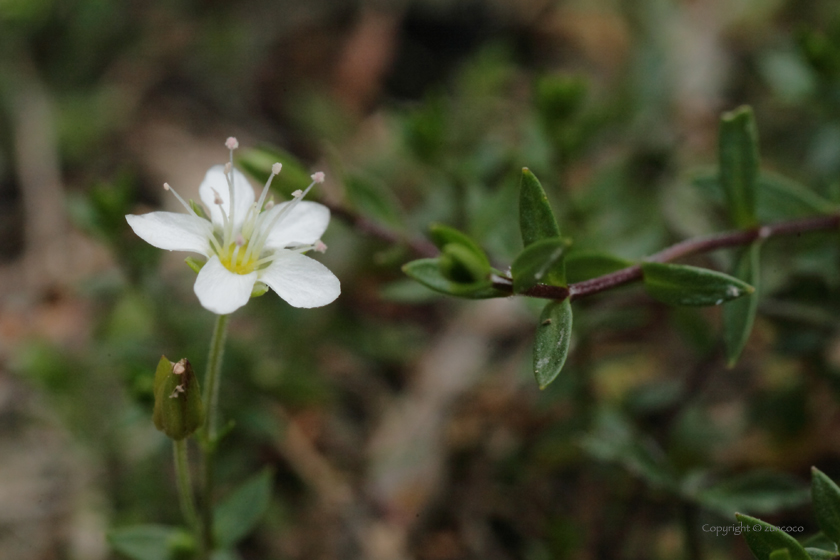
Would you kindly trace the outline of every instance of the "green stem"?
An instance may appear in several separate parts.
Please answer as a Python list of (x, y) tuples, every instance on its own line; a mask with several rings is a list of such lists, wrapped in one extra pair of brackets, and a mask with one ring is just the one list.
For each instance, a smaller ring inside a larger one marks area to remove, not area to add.
[(173, 449), (178, 491), (181, 509), (187, 524), (194, 530), (198, 530), (198, 522), (188, 461), (188, 454), (186, 438), (179, 440), (173, 440)]
[(211, 340), (206, 375), (204, 382), (203, 399), (206, 413), (204, 428), (204, 456), (202, 466), (202, 480), (203, 486), (201, 506), (201, 523), (200, 530), (201, 536), (200, 559), (209, 560), (213, 547), (213, 501), (214, 475), (213, 462), (217, 445), (218, 431), (218, 402), (220, 379), (220, 373), (223, 356), (228, 321), (229, 315), (218, 315)]
[(204, 429), (206, 438), (214, 446), (218, 431), (218, 400), (220, 380), (220, 373), (223, 356), (228, 320), (230, 315), (218, 315), (211, 340), (206, 374), (204, 382), (204, 391), (202, 395), (206, 413)]

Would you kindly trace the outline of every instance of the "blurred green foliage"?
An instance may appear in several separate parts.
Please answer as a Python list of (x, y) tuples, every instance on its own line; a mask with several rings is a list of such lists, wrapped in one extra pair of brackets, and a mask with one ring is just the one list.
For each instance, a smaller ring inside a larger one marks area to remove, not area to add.
[[(73, 288), (93, 309), (88, 345), (72, 349), (37, 336), (14, 349), (10, 367), (22, 382), (44, 397), (70, 432), (96, 458), (110, 527), (160, 523), (120, 537), (116, 551), (151, 545), (153, 554), (189, 554), (191, 543), (182, 541), (168, 442), (152, 426), (154, 367), (161, 355), (187, 357), (203, 373), (212, 321), (192, 295), (193, 271), (166, 267), (160, 253), (132, 235), (123, 216), (159, 203), (147, 169), (132, 163), (131, 135), (149, 114), (184, 123), (198, 134), (237, 123), (268, 142), (242, 154), (239, 165), (261, 183), (275, 160), (285, 165), (273, 188), (278, 201), (309, 182), (310, 169), (327, 161), (340, 205), (405, 239), (420, 238), (434, 222), (464, 233), (476, 244), (430, 235), (450, 261), (445, 268), (427, 263), (414, 274), (449, 292), (494, 270), (505, 271), (523, 249), (516, 209), (523, 166), (538, 176), (563, 235), (575, 240), (565, 254), (565, 280), (575, 282), (611, 271), (680, 239), (730, 228), (715, 144), (718, 113), (750, 103), (759, 128), (763, 169), (757, 175), (756, 220), (765, 222), (835, 211), (840, 207), (840, 20), (834, 0), (737, 3), (742, 8), (709, 7), (722, 74), (707, 73), (697, 95), (677, 54), (695, 2), (600, 2), (591, 11), (572, 1), (544, 7), (544, 16), (498, 26), (456, 58), (439, 61), (447, 77), (406, 99), (386, 89), (367, 112), (353, 113), (314, 75), (328, 67), (313, 65), (307, 81), (274, 81), (274, 59), (288, 49), (309, 63), (312, 42), (293, 43), (322, 25), (339, 35), (349, 33), (358, 5), (311, 8), (310, 20), (288, 17), (292, 2), (125, 4), (92, 0), (0, 0), (0, 187), (16, 189), (14, 94), (34, 79), (50, 95), (70, 217), (77, 228), (108, 249), (114, 268)], [(416, 558), (479, 558), (489, 548), (499, 558), (749, 558), (739, 537), (706, 533), (703, 524), (730, 524), (733, 511), (772, 517), (773, 525), (808, 525), (806, 476), (814, 463), (836, 480), (840, 469), (833, 443), (840, 392), (840, 246), (835, 232), (772, 241), (762, 247), (755, 327), (734, 370), (726, 367), (718, 310), (670, 309), (648, 298), (639, 285), (574, 303), (574, 326), (561, 305), (551, 305), (546, 341), (566, 344), (561, 375), (543, 392), (533, 387), (530, 351), (541, 306), (522, 305), (522, 326), (486, 342), (494, 351), (477, 384), (459, 395), (443, 422), (447, 432), (468, 434), (460, 445), (441, 435), (445, 479), (412, 528), (408, 546)], [(456, 302), (406, 281), (399, 268), (414, 257), (409, 246), (359, 236), (336, 217), (328, 231), (326, 261), (342, 280), (343, 295), (337, 304), (318, 310), (295, 310), (271, 295), (256, 300), (234, 319), (223, 370), (224, 417), (237, 422), (223, 443), (217, 469), (227, 506), (218, 513), (219, 531), (242, 558), (303, 558), (327, 542), (352, 542), (348, 529), (320, 520), (316, 493), (278, 448), (292, 417), (307, 423), (318, 451), (359, 490), (368, 476), (366, 445), (382, 421), (383, 405), (409, 394), (417, 364), (449, 324), (477, 302)], [(734, 272), (737, 254), (726, 251), (692, 259), (689, 264)], [(414, 10), (434, 12), (430, 1), (407, 11), (397, 33), (409, 41)], [(258, 500), (265, 520), (250, 521), (233, 504)], [(563, 17), (598, 39), (590, 44), (567, 29), (550, 31)], [(469, 293), (485, 297), (493, 288), (478, 281)], [(409, 65), (391, 69), (393, 81), (415, 70)], [(242, 487), (234, 485), (266, 466), (272, 467)], [(705, 556), (688, 555), (694, 541)]]

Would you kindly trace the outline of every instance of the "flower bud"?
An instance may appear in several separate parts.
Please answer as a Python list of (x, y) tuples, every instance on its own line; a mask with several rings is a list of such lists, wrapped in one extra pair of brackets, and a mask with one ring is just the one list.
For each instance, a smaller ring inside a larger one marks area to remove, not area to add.
[(186, 438), (200, 428), (204, 420), (204, 411), (198, 381), (188, 360), (183, 359), (175, 363), (169, 361), (166, 357), (162, 356), (156, 371), (154, 385), (155, 402), (153, 416), (153, 420), (157, 429), (161, 431), (174, 440), (180, 440)]

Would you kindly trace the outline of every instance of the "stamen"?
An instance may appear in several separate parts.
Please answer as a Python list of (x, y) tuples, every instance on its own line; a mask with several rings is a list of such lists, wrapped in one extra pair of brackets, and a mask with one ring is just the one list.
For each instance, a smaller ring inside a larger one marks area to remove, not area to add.
[(223, 205), (223, 201), (220, 196), (218, 192), (214, 189), (212, 189), (214, 196), (214, 204), (218, 205), (221, 211), (223, 222), (223, 240), (222, 242), (224, 246), (229, 245), (230, 237), (232, 234), (232, 230), (229, 226), (230, 223), (227, 216), (224, 212)]
[(256, 238), (252, 238), (252, 241), (246, 254), (250, 254), (252, 248), (256, 251), (260, 251), (273, 227), (300, 202), (316, 183), (314, 180), (300, 195), (296, 195), (299, 191), (293, 192), (294, 199), (288, 203), (272, 220), (267, 227), (260, 227), (261, 225), (256, 228), (258, 233)]
[(326, 244), (324, 244), (321, 240), (317, 240), (314, 245), (313, 249), (317, 252), (322, 253), (322, 254), (326, 252), (327, 248)]
[(311, 175), (311, 179), (316, 183), (322, 184), (325, 180), (325, 176), (324, 172), (319, 171)]
[(269, 198), (269, 200), (265, 203), (264, 208), (265, 211), (269, 210), (274, 207), (275, 203), (273, 196)]
[(170, 399), (178, 397), (179, 393), (185, 393), (185, 390), (183, 385), (177, 385), (169, 396)]
[(186, 371), (185, 366), (181, 361), (179, 361), (173, 365), (173, 369), (172, 373), (176, 375), (180, 375), (184, 373)]
[(273, 177), (279, 174), (282, 168), (282, 163), (274, 163), (272, 166), (272, 172), (268, 179), (266, 183), (259, 199), (256, 205), (256, 211), (258, 214), (262, 207), (263, 203), (269, 190)]
[(182, 205), (187, 209), (188, 213), (193, 214), (191, 215), (198, 216), (195, 212), (186, 202), (168, 183), (164, 183), (163, 186), (164, 190), (171, 192)]
[(234, 243), (235, 243), (235, 247), (230, 260), (231, 268), (236, 269), (237, 267), (237, 257), (241, 247), (244, 245), (245, 241), (244, 237), (240, 234), (237, 234)]
[(293, 197), (297, 199), (302, 198), (303, 194), (303, 191), (299, 189), (291, 193)]
[(237, 149), (239, 146), (238, 140), (234, 137), (228, 137), (225, 143), (225, 145), (230, 151)]

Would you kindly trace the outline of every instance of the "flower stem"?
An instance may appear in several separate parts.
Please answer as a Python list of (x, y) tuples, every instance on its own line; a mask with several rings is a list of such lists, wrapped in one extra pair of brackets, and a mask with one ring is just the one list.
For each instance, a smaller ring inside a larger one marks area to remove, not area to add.
[(218, 400), (220, 380), (220, 373), (223, 356), (228, 321), (229, 315), (218, 315), (211, 339), (206, 376), (204, 381), (203, 398), (206, 413), (203, 434), (202, 490), (200, 536), (200, 559), (209, 560), (213, 547), (213, 505), (214, 473), (213, 464), (218, 438)]
[(196, 511), (188, 460), (187, 438), (179, 440), (173, 440), (173, 448), (176, 477), (179, 499), (182, 512), (187, 523), (194, 531), (198, 529), (198, 519)]

